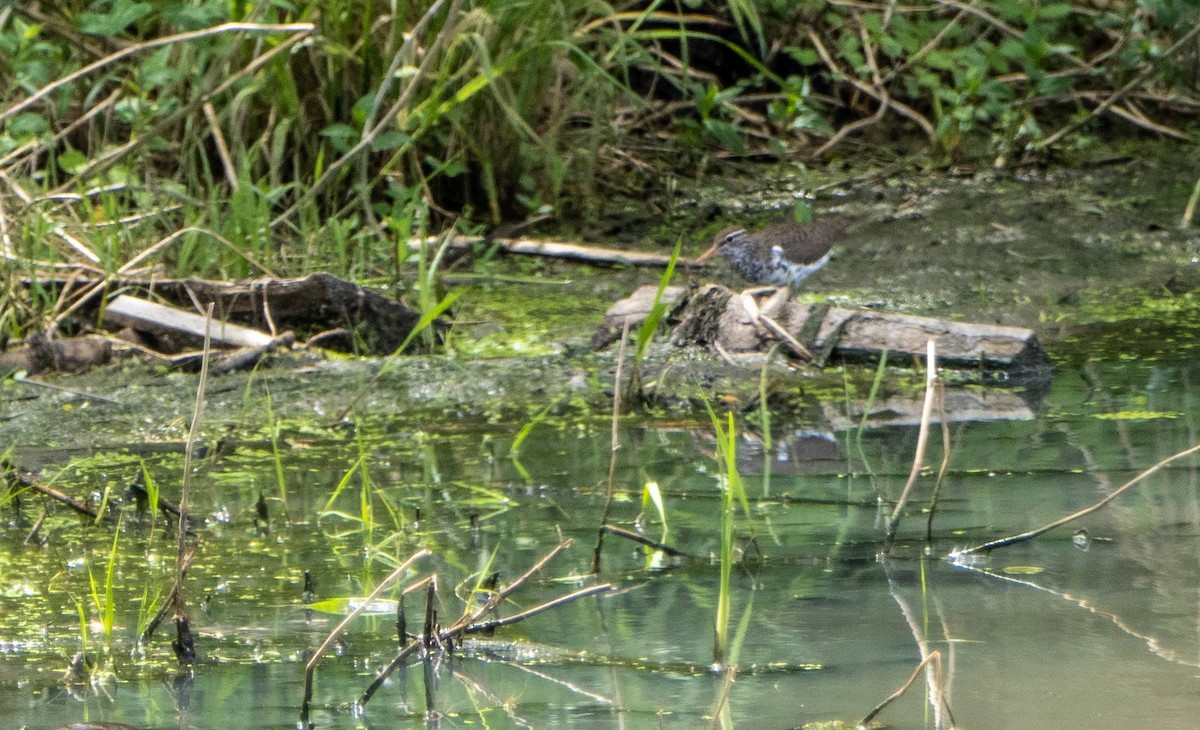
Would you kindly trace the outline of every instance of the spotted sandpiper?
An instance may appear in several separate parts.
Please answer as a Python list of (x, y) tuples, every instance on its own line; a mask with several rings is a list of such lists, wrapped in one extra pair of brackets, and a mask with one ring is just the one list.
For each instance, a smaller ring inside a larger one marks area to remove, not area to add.
[(713, 245), (695, 260), (704, 261), (719, 251), (729, 262), (732, 268), (745, 279), (758, 284), (777, 286), (788, 285), (795, 292), (805, 279), (820, 269), (829, 261), (831, 248), (851, 221), (843, 216), (831, 216), (808, 223), (784, 223), (769, 225), (752, 233), (741, 227), (734, 226), (724, 229), (715, 236)]
[(799, 357), (812, 360), (812, 353), (774, 320), (788, 299), (808, 277), (820, 269), (829, 261), (831, 248), (851, 221), (844, 216), (830, 216), (810, 223), (785, 223), (770, 225), (752, 233), (741, 227), (728, 227), (715, 236), (713, 245), (695, 260), (702, 262), (718, 251), (722, 253), (736, 272), (749, 281), (776, 288), (772, 296), (760, 307), (754, 297), (765, 292), (761, 288), (743, 291), (739, 297), (743, 310), (756, 328), (768, 332), (781, 340)]

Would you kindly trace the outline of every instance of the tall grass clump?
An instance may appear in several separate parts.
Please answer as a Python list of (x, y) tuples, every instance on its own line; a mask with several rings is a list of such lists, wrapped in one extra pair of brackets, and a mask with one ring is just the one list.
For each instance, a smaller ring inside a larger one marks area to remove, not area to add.
[[(559, 206), (565, 190), (593, 191), (599, 163), (612, 168), (617, 115), (643, 104), (631, 86), (633, 73), (662, 67), (661, 41), (685, 38), (696, 19), (655, 9), (628, 11), (578, 0), (543, 3), (453, 0), (349, 4), (323, 0), (286, 4), (202, 0), (187, 4), (107, 4), (69, 0), (37, 11), (11, 6), (0, 12), (0, 147), (0, 171), (12, 175), (25, 203), (12, 231), (18, 256), (42, 262), (75, 262), (110, 272), (170, 232), (191, 226), (221, 237), (245, 256), (234, 255), (195, 234), (162, 253), (157, 261), (177, 273), (253, 275), (250, 259), (281, 272), (333, 264), (368, 271), (396, 264), (387, 242), (412, 230), (387, 230), (416, 199), (493, 224), (520, 211)], [(89, 226), (121, 219), (120, 227)]]
[[(928, 140), (928, 148), (945, 159), (982, 152), (999, 164), (1058, 144), (1078, 149), (1098, 144), (1111, 126), (1182, 140), (1200, 97), (1188, 51), (1200, 34), (1200, 10), (1186, 3), (1157, 0), (1083, 8), (1060, 2), (1026, 3), (984, 0), (969, 8), (937, 3), (896, 13), (890, 5), (736, 0), (703, 15), (677, 3), (513, 2), (509, 0), (420, 0), (356, 3), (315, 0), (280, 3), (226, 2), (153, 3), (66, 1), (0, 4), (0, 216), (6, 221), (0, 257), (10, 290), (18, 280), (46, 280), (66, 267), (97, 276), (195, 275), (232, 277), (305, 273), (319, 268), (356, 276), (409, 275), (412, 267), (396, 246), (423, 225), (434, 232), (454, 218), (491, 225), (535, 211), (592, 213), (608, 192), (662, 179), (662, 167), (703, 170), (717, 150), (825, 157), (872, 134), (888, 141), (905, 128)], [(0, 328), (16, 337), (53, 319), (54, 285), (44, 294), (25, 285), (0, 308)], [(429, 205), (436, 219), (413, 223), (414, 200)]]

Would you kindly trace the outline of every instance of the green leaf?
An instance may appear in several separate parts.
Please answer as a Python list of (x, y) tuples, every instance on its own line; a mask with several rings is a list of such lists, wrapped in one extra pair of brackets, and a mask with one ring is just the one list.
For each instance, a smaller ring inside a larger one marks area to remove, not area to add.
[(69, 174), (73, 175), (79, 172), (88, 162), (87, 158), (80, 150), (70, 149), (58, 156), (58, 164), (61, 169)]
[(34, 113), (22, 113), (17, 115), (9, 122), (8, 131), (12, 134), (19, 137), (35, 137), (49, 131), (50, 127), (48, 122), (41, 115)]
[(87, 12), (80, 14), (78, 21), (79, 29), (85, 33), (96, 35), (117, 35), (123, 33), (127, 27), (136, 23), (151, 12), (152, 6), (148, 3), (129, 0), (115, 0), (107, 12)]
[(735, 125), (721, 120), (713, 119), (704, 119), (702, 123), (706, 131), (720, 142), (727, 150), (739, 153), (745, 151), (746, 145), (740, 131)]
[(1072, 11), (1071, 5), (1067, 3), (1057, 3), (1044, 6), (1039, 9), (1037, 14), (1039, 19), (1059, 19), (1070, 15)]
[(335, 150), (339, 152), (345, 152), (351, 147), (354, 141), (358, 140), (361, 136), (360, 131), (350, 125), (343, 123), (335, 123), (326, 127), (319, 132), (319, 135), (330, 140)]
[(808, 48), (800, 48), (792, 46), (783, 47), (783, 53), (802, 65), (808, 66), (818, 64), (820, 60), (819, 54), (814, 49)]
[(1023, 61), (1027, 59), (1028, 55), (1025, 44), (1019, 39), (1009, 37), (1000, 42), (999, 50), (1002, 56), (1014, 61)]
[(382, 132), (372, 140), (371, 147), (372, 151), (390, 151), (399, 148), (411, 140), (411, 136), (399, 131)]
[(366, 606), (362, 613), (375, 614), (396, 613), (398, 604), (397, 600), (377, 598), (366, 604), (365, 597), (338, 597), (309, 604), (305, 607), (319, 612), (342, 615), (348, 614), (365, 604)]

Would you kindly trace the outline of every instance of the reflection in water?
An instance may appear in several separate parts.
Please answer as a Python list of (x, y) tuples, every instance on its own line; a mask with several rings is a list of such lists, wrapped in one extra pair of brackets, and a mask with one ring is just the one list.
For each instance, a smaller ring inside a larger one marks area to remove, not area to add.
[[(756, 556), (735, 568), (732, 625), (739, 628), (739, 672), (728, 697), (733, 723), (774, 728), (832, 719), (855, 722), (903, 683), (924, 656), (939, 655), (945, 703), (962, 728), (1184, 728), (1199, 715), (1200, 487), (1194, 459), (1163, 469), (1098, 512), (1032, 540), (954, 565), (942, 558), (953, 550), (1033, 528), (1093, 503), (1138, 471), (1198, 441), (1196, 371), (1189, 366), (1092, 366), (1060, 373), (1042, 403), (1025, 406), (1025, 420), (951, 421), (952, 458), (927, 551), (920, 495), (904, 519), (895, 557), (880, 563), (879, 500), (895, 498), (909, 470), (916, 429), (882, 418), (863, 431), (776, 423), (770, 449), (747, 431), (737, 453), (750, 501), (750, 515), (738, 514), (738, 538)], [(364, 426), (359, 433), (282, 434), (298, 446), (274, 453), (269, 442), (245, 442), (196, 473), (197, 514), (230, 516), (198, 525), (203, 538), (187, 591), (204, 605), (191, 617), (201, 659), (191, 675), (181, 675), (165, 644), (145, 646), (147, 669), (122, 655), (105, 690), (58, 683), (66, 659), (80, 650), (75, 595), (93, 616), (87, 570), (100, 574), (113, 532), (54, 516), (47, 547), (26, 547), (13, 535), (2, 552), (5, 580), (0, 617), (0, 714), (15, 726), (55, 727), (83, 718), (152, 727), (296, 727), (306, 655), (339, 618), (304, 610), (305, 570), (318, 600), (363, 596), (397, 563), (423, 546), (434, 552), (448, 616), (481, 578), (499, 572), (501, 586), (528, 568), (563, 533), (577, 544), (500, 613), (504, 616), (586, 584), (608, 476), (607, 425), (539, 424), (522, 445), (519, 470), (507, 456), (515, 426), (413, 430), (399, 417)], [(668, 542), (689, 557), (663, 562), (632, 542), (609, 536), (602, 578), (620, 589), (539, 615), (492, 640), (389, 678), (361, 718), (349, 706), (395, 653), (394, 617), (361, 617), (318, 671), (313, 718), (319, 728), (382, 727), (426, 722), (497, 727), (704, 727), (723, 683), (709, 674), (718, 569), (718, 471), (707, 430), (685, 427), (633, 426), (622, 435), (613, 521), (659, 537), (658, 516), (641, 502), (643, 483), (660, 484), (669, 524)], [(132, 519), (121, 528), (115, 645), (129, 647), (143, 588), (161, 583), (173, 536)], [(68, 467), (55, 483), (66, 490), (125, 483), (145, 465), (164, 490), (175, 489), (177, 455), (147, 453)], [(944, 707), (917, 685), (878, 718), (894, 727), (932, 727)], [(260, 493), (271, 509), (271, 530), (254, 530)], [(980, 390), (981, 402), (998, 403), (1002, 394)], [(862, 414), (850, 412), (844, 422), (856, 428)]]

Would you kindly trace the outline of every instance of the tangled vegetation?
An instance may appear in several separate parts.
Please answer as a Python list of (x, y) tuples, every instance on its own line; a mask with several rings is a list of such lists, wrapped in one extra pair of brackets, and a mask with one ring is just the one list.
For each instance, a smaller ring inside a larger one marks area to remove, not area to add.
[(455, 219), (488, 226), (540, 211), (585, 216), (605, 194), (639, 189), (668, 163), (695, 170), (720, 157), (748, 154), (818, 159), (846, 155), (902, 135), (919, 140), (938, 158), (953, 162), (965, 154), (1001, 163), (1087, 146), (1109, 132), (1190, 139), (1197, 109), (1197, 6), (1183, 0), (1052, 2), (940, 0), (918, 6), (862, 0), (758, 0), (609, 3), (587, 0), (524, 3), (506, 0), (256, 3), (220, 0), (70, 0), (55, 4), (11, 3), (0, 10), (0, 212), (7, 306), (0, 308), (0, 330), (18, 336), (57, 302), (55, 286), (24, 288), (64, 269), (117, 278), (155, 272), (231, 277), (325, 269), (353, 276), (397, 275), (409, 258), (408, 237)]

